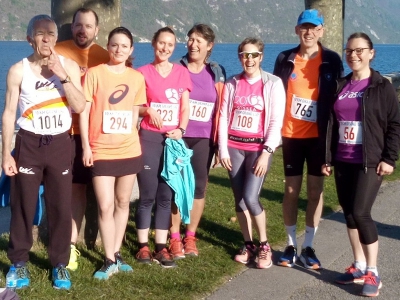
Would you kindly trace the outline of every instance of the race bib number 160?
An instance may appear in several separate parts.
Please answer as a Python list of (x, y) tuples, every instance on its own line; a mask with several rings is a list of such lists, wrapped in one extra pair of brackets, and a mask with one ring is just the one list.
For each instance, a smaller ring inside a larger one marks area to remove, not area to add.
[(111, 133), (129, 134), (131, 133), (132, 127), (132, 111), (115, 111), (105, 110), (103, 113), (103, 132), (113, 134)]

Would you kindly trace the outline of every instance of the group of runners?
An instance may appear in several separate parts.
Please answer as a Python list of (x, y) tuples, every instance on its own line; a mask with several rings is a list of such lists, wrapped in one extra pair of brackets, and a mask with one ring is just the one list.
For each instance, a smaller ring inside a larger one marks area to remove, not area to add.
[[(155, 262), (166, 268), (175, 267), (178, 259), (198, 255), (196, 232), (204, 210), (207, 180), (213, 157), (228, 171), (235, 201), (235, 208), (244, 243), (234, 260), (241, 263), (255, 262), (258, 269), (272, 267), (272, 251), (268, 242), (266, 218), (259, 196), (275, 150), (282, 145), (285, 180), (283, 203), (283, 219), (287, 234), (287, 246), (278, 261), (279, 266), (293, 267), (297, 259), (308, 269), (322, 268), (312, 245), (322, 213), (324, 176), (329, 176), (333, 165), (339, 202), (343, 209), (354, 260), (344, 274), (334, 280), (341, 284), (363, 282), (362, 296), (377, 296), (382, 285), (377, 269), (378, 235), (370, 212), (384, 175), (392, 174), (398, 155), (400, 136), (400, 117), (396, 94), (391, 84), (369, 65), (375, 54), (372, 41), (365, 33), (354, 33), (348, 38), (345, 50), (346, 62), (352, 72), (344, 78), (342, 61), (338, 54), (322, 46), (319, 40), (324, 34), (324, 18), (318, 10), (304, 10), (294, 26), (300, 45), (278, 54), (273, 74), (261, 69), (265, 44), (260, 38), (248, 37), (239, 44), (237, 55), (244, 71), (226, 80), (225, 68), (209, 59), (216, 39), (212, 28), (205, 24), (196, 24), (187, 33), (187, 54), (177, 62), (169, 61), (177, 43), (174, 31), (168, 27), (161, 28), (153, 36), (154, 61), (137, 69), (132, 68), (133, 37), (126, 27), (117, 27), (109, 33), (106, 51), (95, 43), (100, 21), (94, 10), (82, 8), (75, 12), (71, 26), (73, 39), (57, 43), (57, 25), (48, 15), (36, 15), (28, 24), (27, 39), (33, 49), (33, 54), (12, 66), (8, 72), (5, 108), (2, 120), (3, 170), (11, 179), (11, 221), (8, 257), (17, 270), (19, 288), (29, 286), (28, 253), (32, 245), (32, 227), (39, 187), (43, 181), (49, 232), (48, 254), (53, 268), (52, 274), (53, 288), (71, 289), (70, 270), (77, 270), (79, 253), (75, 246), (86, 206), (86, 185), (92, 181), (98, 205), (98, 221), (104, 252), (104, 265), (93, 274), (96, 279), (107, 280), (113, 273), (134, 271), (120, 253), (129, 215), (130, 197), (137, 173), (140, 194), (135, 216), (138, 244), (137, 261), (141, 263)], [(306, 229), (304, 243), (298, 248), (296, 236), (298, 201), (303, 179), (304, 161), (307, 165), (307, 190)], [(20, 113), (14, 155), (10, 154), (18, 106)], [(155, 249), (150, 248), (149, 239), (153, 205), (154, 211)], [(258, 234), (258, 244), (254, 244), (252, 223)], [(180, 232), (182, 221), (187, 225), (184, 234)], [(140, 116), (140, 130), (136, 128)]]

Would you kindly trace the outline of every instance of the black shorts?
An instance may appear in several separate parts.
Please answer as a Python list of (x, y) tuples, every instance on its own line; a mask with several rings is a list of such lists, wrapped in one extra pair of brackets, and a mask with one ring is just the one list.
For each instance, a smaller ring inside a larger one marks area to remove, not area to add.
[(81, 136), (79, 135), (72, 135), (71, 139), (72, 143), (71, 147), (72, 151), (72, 182), (76, 184), (86, 184), (90, 183), (92, 179), (91, 176), (90, 168), (86, 167), (83, 165), (82, 156), (82, 151), (83, 153), (82, 147)]
[(124, 159), (108, 160), (100, 160), (94, 161), (93, 166), (90, 168), (92, 177), (99, 176), (107, 176), (118, 177), (135, 174), (139, 173), (143, 168), (143, 164), (142, 155), (137, 157)]
[(320, 153), (318, 153), (318, 138), (290, 138), (282, 137), (282, 146), (283, 156), (284, 170), (285, 176), (296, 176), (303, 175), (304, 161), (306, 161), (307, 165), (307, 174), (315, 176), (324, 176), (321, 172), (321, 167), (322, 165), (319, 159)]

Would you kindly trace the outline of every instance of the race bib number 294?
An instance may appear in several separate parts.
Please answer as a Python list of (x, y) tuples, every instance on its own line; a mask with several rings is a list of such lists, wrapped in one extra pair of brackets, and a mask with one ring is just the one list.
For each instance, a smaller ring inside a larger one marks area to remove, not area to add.
[(129, 134), (131, 133), (132, 127), (132, 111), (115, 111), (105, 110), (103, 113), (103, 132), (113, 134), (111, 133)]

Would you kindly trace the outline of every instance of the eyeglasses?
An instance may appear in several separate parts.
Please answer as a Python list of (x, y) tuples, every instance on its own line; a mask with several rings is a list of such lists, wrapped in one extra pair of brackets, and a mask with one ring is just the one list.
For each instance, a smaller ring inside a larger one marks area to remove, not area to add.
[(260, 54), (261, 56), (262, 52), (240, 52), (239, 55), (243, 58), (247, 59), (251, 57), (252, 58), (257, 58)]
[(299, 28), (300, 32), (304, 33), (308, 31), (312, 32), (310, 33), (316, 33), (318, 32), (323, 28), (321, 27), (314, 26), (310, 25), (300, 25)]
[(344, 49), (346, 56), (351, 56), (354, 51), (356, 55), (361, 55), (365, 49), (371, 49), (369, 48), (358, 48), (352, 49), (346, 48)]

